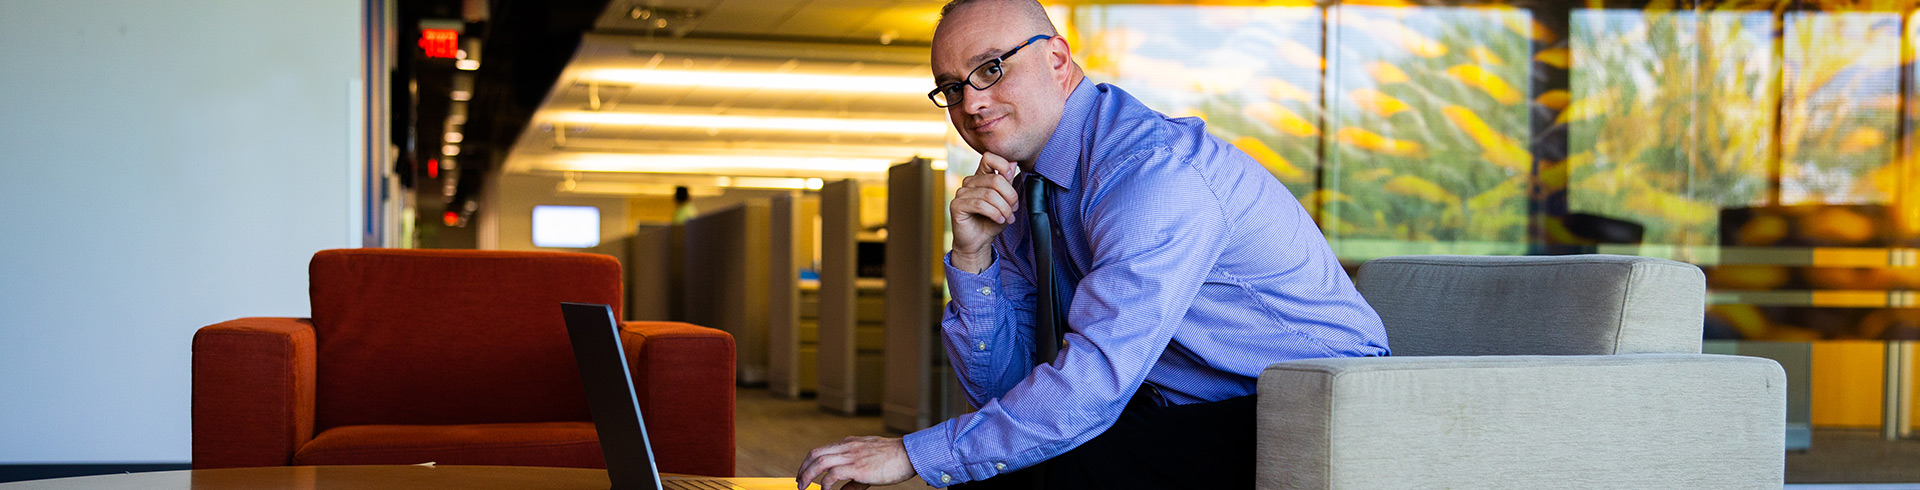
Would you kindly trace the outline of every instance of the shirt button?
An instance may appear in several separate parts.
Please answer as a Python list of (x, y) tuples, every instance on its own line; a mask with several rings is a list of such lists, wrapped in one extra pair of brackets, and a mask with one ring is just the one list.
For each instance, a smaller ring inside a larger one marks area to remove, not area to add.
[(996, 470), (1000, 470), (1005, 471), (1006, 467), (1005, 463), (1001, 462), (997, 462), (994, 466), (995, 466)]
[(978, 290), (983, 296), (992, 296), (993, 292), (992, 287), (983, 287)]
[(950, 475), (943, 473), (940, 478), (942, 483), (950, 483), (952, 479)]
[(977, 350), (984, 351), (987, 349), (987, 345), (983, 342), (981, 342), (977, 344)]

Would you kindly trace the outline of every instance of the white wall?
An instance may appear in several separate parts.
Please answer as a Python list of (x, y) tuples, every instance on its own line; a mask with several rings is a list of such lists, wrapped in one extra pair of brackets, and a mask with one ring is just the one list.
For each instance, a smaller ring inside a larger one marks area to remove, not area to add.
[(242, 316), (307, 316), (306, 264), (315, 250), (358, 245), (358, 186), (348, 134), (362, 123), (350, 120), (349, 87), (359, 75), (360, 3), (352, 0), (118, 0), (0, 0), (0, 463), (185, 462), (190, 458), (190, 340), (197, 327)]
[(532, 210), (537, 205), (588, 206), (598, 207), (600, 213), (601, 225), (600, 237), (603, 244), (634, 233), (633, 225), (628, 218), (628, 198), (620, 196), (565, 194), (556, 192), (557, 187), (564, 179), (552, 176), (517, 174), (496, 174), (489, 185), (493, 187), (484, 213), (490, 213), (494, 223), (490, 231), (496, 234), (492, 243), (494, 250), (534, 250), (580, 252), (588, 249), (541, 248), (534, 246), (532, 239)]

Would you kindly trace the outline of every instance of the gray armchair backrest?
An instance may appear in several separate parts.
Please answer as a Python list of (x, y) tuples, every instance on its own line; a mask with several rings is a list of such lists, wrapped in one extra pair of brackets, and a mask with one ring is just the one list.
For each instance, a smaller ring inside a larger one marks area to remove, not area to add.
[(1706, 282), (1701, 270), (1692, 265), (1658, 258), (1606, 255), (1572, 255), (1568, 256), (1400, 256), (1373, 260), (1361, 265), (1355, 285), (1383, 320), (1394, 355), (1579, 355), (1647, 353), (1700, 353)]

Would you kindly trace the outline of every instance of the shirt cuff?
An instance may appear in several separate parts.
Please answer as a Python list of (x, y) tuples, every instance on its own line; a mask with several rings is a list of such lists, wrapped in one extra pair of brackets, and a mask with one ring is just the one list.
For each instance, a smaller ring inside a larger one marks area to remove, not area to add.
[(951, 434), (957, 419), (950, 419), (931, 427), (905, 435), (902, 441), (908, 452), (909, 461), (916, 473), (929, 485), (935, 487), (944, 487), (992, 477), (1005, 468), (1004, 464), (978, 464), (971, 468), (960, 463)]
[(991, 320), (998, 296), (1003, 292), (999, 290), (1000, 282), (1000, 270), (997, 255), (989, 265), (977, 274), (960, 270), (953, 266), (950, 251), (943, 259), (946, 271), (946, 278), (953, 302), (960, 313), (975, 319)]

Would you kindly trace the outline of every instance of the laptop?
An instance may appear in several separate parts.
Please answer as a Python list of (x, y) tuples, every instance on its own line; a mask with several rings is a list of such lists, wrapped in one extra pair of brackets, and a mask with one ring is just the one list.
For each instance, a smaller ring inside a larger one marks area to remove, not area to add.
[(792, 489), (793, 479), (779, 478), (692, 478), (670, 477), (663, 480), (658, 471), (642, 417), (619, 335), (619, 325), (610, 306), (599, 304), (561, 303), (571, 343), (605, 460), (612, 490), (723, 490)]

